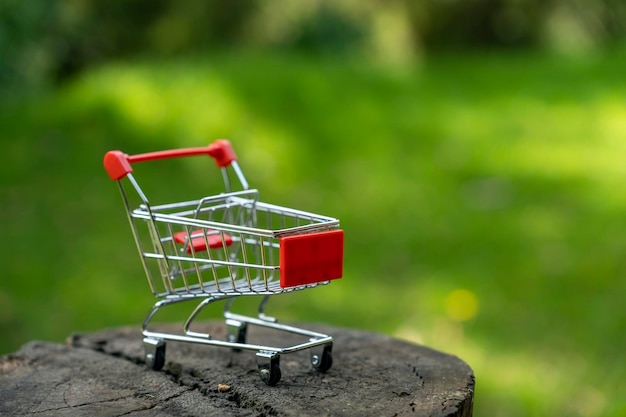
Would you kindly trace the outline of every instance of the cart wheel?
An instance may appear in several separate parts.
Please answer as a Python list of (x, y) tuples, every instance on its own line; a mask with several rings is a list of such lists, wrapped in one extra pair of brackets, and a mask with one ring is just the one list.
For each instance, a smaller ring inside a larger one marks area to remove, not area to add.
[(325, 372), (329, 370), (332, 366), (333, 362), (332, 351), (332, 345), (327, 345), (326, 347), (325, 345), (321, 354), (319, 352), (312, 351), (311, 356), (311, 363), (314, 368), (315, 369), (320, 372)]
[(257, 359), (259, 375), (262, 381), (269, 386), (274, 386), (281, 380), (280, 359), (280, 355), (273, 352), (261, 351), (257, 353)]
[[(245, 344), (247, 336), (247, 323), (241, 322), (236, 320), (228, 319), (226, 321), (228, 335), (227, 336), (227, 341), (231, 343)], [(232, 348), (232, 350), (236, 352), (240, 352), (242, 350), (239, 348)]]
[(145, 338), (144, 340), (145, 356), (146, 364), (149, 368), (153, 370), (158, 371), (162, 369), (165, 363), (166, 343), (162, 340)]
[(280, 366), (277, 364), (273, 364), (268, 368), (263, 368), (259, 369), (260, 378), (263, 382), (269, 386), (273, 386), (277, 384), (280, 380), (282, 375), (281, 374)]

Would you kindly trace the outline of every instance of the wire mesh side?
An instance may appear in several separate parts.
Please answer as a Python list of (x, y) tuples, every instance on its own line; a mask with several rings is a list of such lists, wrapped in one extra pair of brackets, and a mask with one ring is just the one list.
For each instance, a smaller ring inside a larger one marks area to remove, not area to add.
[(280, 237), (288, 235), (327, 230), (338, 227), (338, 220), (319, 215), (260, 202), (256, 189), (230, 193), (225, 193), (197, 200), (150, 207), (146, 203), (129, 213), (152, 292), (158, 297), (177, 296), (196, 296), (206, 294), (239, 294), (274, 293), (282, 291), (279, 279), (279, 253)]
[[(140, 244), (147, 274), (155, 295), (160, 296), (273, 291), (279, 289), (275, 284), (278, 239), (254, 233), (255, 219), (254, 200), (229, 201), (225, 197), (219, 201), (212, 201), (211, 205), (195, 202), (175, 205), (178, 212), (168, 213), (162, 208), (149, 215), (145, 208), (134, 210), (131, 215)], [(234, 230), (230, 226), (241, 226)]]

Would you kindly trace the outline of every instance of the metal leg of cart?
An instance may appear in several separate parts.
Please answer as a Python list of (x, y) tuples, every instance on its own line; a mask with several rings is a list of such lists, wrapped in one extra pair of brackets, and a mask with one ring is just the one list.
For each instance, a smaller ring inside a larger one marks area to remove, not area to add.
[[(224, 310), (225, 323), (227, 327), (227, 338), (228, 342), (245, 344), (247, 337), (248, 322), (229, 318), (232, 314), (231, 311), (231, 307), (236, 298), (233, 297), (226, 302)], [(258, 319), (272, 323), (277, 323), (277, 318), (265, 315), (264, 310), (271, 295), (268, 294), (263, 297), (258, 309)], [(235, 351), (242, 351), (238, 348), (234, 348)]]
[[(227, 341), (232, 343), (245, 344), (247, 339), (247, 331), (248, 327), (246, 322), (239, 321), (241, 320), (230, 319), (226, 317), (230, 310), (235, 298), (231, 298), (225, 303), (224, 312), (225, 322), (227, 329)], [(234, 351), (240, 352), (243, 349), (237, 348), (233, 348)]]
[[(213, 302), (231, 297), (203, 297), (183, 324), (183, 334), (175, 334), (149, 330), (148, 326), (158, 311), (167, 306), (181, 302), (194, 300), (194, 298), (173, 298), (162, 300), (156, 303), (144, 321), (142, 329), (146, 364), (149, 368), (157, 371), (163, 368), (165, 363), (166, 341), (186, 342), (230, 348), (236, 351), (247, 350), (256, 351), (258, 369), (261, 380), (268, 385), (275, 385), (281, 380), (280, 359), (281, 355), (306, 349), (310, 350), (311, 365), (318, 371), (325, 372), (332, 366), (332, 337), (324, 334), (279, 323), (275, 319), (265, 315), (264, 310), (269, 295), (265, 296), (259, 308), (258, 318), (233, 313), (229, 310), (232, 302), (228, 301), (224, 313), (227, 335), (226, 340), (214, 340), (210, 334), (191, 331), (190, 327), (201, 311)], [(308, 337), (308, 341), (291, 346), (281, 347), (247, 343), (246, 339), (249, 325), (257, 326)]]
[[(227, 327), (227, 341), (233, 343), (242, 344), (246, 343), (247, 333), (247, 323), (236, 320), (230, 319), (226, 319), (225, 323)], [(232, 348), (236, 351), (241, 351), (241, 348)]]

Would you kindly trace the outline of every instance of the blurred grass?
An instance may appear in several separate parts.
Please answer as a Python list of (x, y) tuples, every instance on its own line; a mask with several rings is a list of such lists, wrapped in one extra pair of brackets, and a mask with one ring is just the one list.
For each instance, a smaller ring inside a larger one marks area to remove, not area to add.
[[(386, 67), (368, 63), (298, 56), (234, 53), (172, 61), (119, 63), (94, 71), (58, 89), (26, 99), (1, 103), (0, 114), (5, 162), (0, 167), (3, 231), (1, 259), (6, 274), (0, 285), (0, 352), (11, 352), (30, 339), (63, 340), (69, 333), (125, 324), (139, 324), (152, 302), (116, 190), (102, 169), (101, 159), (106, 150), (119, 149), (132, 153), (176, 147), (202, 145), (219, 137), (231, 138), (250, 183), (261, 191), (262, 200), (339, 217), (346, 232), (345, 278), (327, 287), (276, 298), (268, 312), (286, 320), (307, 320), (380, 331), (453, 353), (465, 359), (477, 373), (475, 415), (506, 416), (554, 415), (617, 416), (626, 414), (626, 366), (622, 359), (626, 345), (624, 216), (626, 195), (619, 191), (626, 173), (623, 157), (626, 146), (626, 53), (620, 51), (574, 58), (527, 54), (440, 56), (413, 67)], [(188, 162), (167, 171), (147, 168), (145, 176), (167, 199), (186, 198), (206, 185), (198, 162)]]

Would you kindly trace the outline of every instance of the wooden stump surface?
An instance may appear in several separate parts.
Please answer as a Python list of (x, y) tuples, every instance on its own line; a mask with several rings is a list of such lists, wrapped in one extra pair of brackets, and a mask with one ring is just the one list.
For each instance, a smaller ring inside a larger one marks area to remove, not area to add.
[[(258, 377), (255, 353), (251, 351), (235, 352), (225, 348), (185, 343), (167, 342), (166, 363), (162, 371), (150, 371), (144, 364), (144, 354), (141, 332), (135, 328), (119, 328), (71, 336), (65, 345), (42, 342), (30, 342), (14, 353), (0, 358), (0, 416), (36, 416), (287, 416), (472, 416), (474, 376), (470, 367), (458, 358), (426, 347), (412, 344), (371, 332), (314, 325), (305, 325), (301, 327), (333, 335), (333, 367), (326, 373), (319, 373), (311, 367), (308, 351), (281, 355), (282, 378), (276, 387), (268, 387)], [(287, 346), (299, 340), (294, 336), (252, 326), (248, 330), (250, 343), (267, 343)], [(226, 329), (223, 322), (208, 322), (198, 326), (198, 330), (207, 332), (217, 339), (226, 339)], [(162, 325), (159, 329), (177, 331), (172, 325)]]

